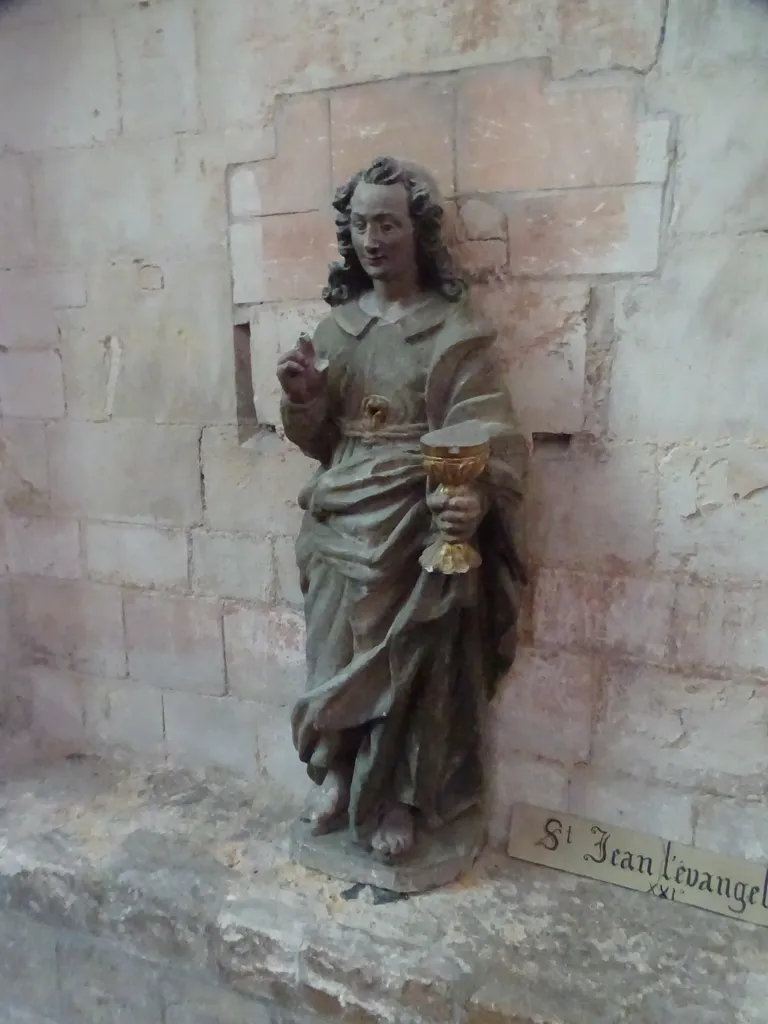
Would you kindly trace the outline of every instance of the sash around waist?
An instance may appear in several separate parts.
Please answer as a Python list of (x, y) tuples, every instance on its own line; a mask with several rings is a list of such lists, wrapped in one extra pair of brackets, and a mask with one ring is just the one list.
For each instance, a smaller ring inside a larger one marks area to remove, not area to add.
[(360, 439), (367, 443), (418, 440), (429, 431), (429, 426), (426, 422), (420, 423), (386, 424), (372, 426), (369, 421), (341, 419), (339, 425), (342, 435), (347, 438), (354, 439)]

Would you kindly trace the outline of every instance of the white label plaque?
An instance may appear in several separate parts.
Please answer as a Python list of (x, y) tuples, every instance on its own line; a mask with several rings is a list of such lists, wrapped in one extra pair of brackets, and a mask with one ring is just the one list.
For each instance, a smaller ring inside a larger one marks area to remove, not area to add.
[(511, 857), (647, 893), (655, 897), (689, 905), (741, 920), (768, 927), (768, 865), (749, 862), (636, 832), (627, 828), (604, 825), (561, 812), (554, 812), (524, 804), (514, 806), (508, 852)]

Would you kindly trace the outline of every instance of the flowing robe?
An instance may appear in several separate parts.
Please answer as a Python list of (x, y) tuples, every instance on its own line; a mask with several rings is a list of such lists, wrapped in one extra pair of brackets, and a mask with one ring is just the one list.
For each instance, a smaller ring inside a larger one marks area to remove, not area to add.
[[(345, 758), (353, 768), (349, 820), (353, 836), (365, 843), (386, 801), (400, 801), (415, 808), (428, 826), (437, 827), (477, 802), (482, 792), (481, 751), (485, 708), (495, 686), (513, 659), (519, 593), (523, 580), (517, 536), (526, 445), (517, 428), (506, 389), (490, 354), (494, 332), (474, 318), (464, 300), (454, 304), (434, 294), (418, 309), (394, 323), (367, 314), (356, 301), (336, 308), (319, 326), (313, 340), (318, 357), (329, 360), (326, 393), (306, 405), (283, 399), (282, 416), (287, 437), (321, 464), (298, 498), (305, 512), (296, 548), (306, 619), (307, 690), (295, 706), (292, 718), (294, 744), (313, 781), (321, 784), (329, 767)], [(427, 431), (466, 421), (482, 421), (491, 435), (491, 459), (478, 484), (489, 506), (475, 540), (483, 558), (482, 567), (465, 575), (444, 576), (421, 570), (418, 556), (436, 534), (426, 502), (427, 484), (418, 440)]]

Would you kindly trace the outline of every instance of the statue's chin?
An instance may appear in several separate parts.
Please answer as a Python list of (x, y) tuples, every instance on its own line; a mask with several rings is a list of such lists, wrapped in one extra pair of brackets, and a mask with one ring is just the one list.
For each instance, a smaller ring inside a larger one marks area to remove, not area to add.
[(371, 265), (369, 264), (365, 264), (364, 269), (367, 275), (373, 280), (385, 281), (393, 277), (391, 268), (382, 264)]

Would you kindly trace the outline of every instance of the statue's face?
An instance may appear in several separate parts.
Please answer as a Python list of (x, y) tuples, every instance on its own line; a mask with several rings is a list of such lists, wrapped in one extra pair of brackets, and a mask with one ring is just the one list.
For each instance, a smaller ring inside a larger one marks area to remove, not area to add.
[(384, 185), (360, 183), (355, 190), (351, 202), (351, 235), (354, 248), (362, 267), (371, 279), (385, 281), (414, 276), (416, 271), (416, 251), (414, 229), (408, 209), (408, 195), (404, 184)]

